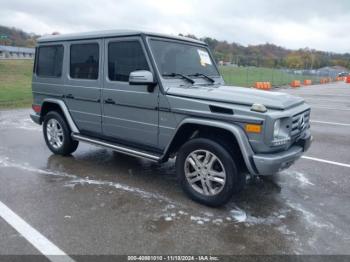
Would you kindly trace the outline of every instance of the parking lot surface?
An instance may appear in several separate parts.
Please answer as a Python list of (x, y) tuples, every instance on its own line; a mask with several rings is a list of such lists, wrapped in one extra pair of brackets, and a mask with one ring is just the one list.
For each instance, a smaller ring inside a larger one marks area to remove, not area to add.
[[(176, 180), (173, 162), (160, 165), (82, 143), (71, 157), (54, 156), (46, 147), (40, 127), (31, 122), (29, 115), (30, 110), (18, 110), (0, 111), (0, 202), (6, 207), (0, 208), (0, 254), (40, 254), (40, 246), (35, 248), (35, 240), (28, 239), (28, 230), (36, 230), (39, 237), (45, 238), (45, 248), (54, 246), (69, 255), (98, 254), (269, 254), (350, 254), (350, 85), (343, 83), (304, 87), (298, 89), (280, 89), (280, 91), (303, 97), (312, 107), (311, 120), (314, 141), (306, 156), (290, 168), (268, 179), (250, 180), (245, 190), (224, 207), (213, 209), (194, 203), (183, 194)], [(9, 219), (9, 209), (16, 215), (16, 219)]]

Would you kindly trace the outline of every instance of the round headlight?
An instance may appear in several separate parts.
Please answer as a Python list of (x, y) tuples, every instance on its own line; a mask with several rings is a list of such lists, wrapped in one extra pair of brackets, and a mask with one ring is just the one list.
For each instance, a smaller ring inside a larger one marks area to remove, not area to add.
[(274, 130), (273, 134), (274, 138), (278, 138), (279, 136), (281, 124), (281, 121), (280, 120), (276, 120), (274, 124)]

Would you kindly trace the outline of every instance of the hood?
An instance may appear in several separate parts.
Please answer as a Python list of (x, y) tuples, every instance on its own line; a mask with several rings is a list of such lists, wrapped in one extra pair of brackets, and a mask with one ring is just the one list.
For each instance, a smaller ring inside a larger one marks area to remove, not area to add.
[(226, 86), (222, 85), (217, 87), (200, 86), (184, 87), (171, 87), (166, 91), (169, 95), (208, 100), (229, 103), (245, 105), (250, 106), (255, 103), (263, 104), (268, 108), (282, 110), (290, 108), (303, 103), (304, 101), (302, 98), (283, 93), (277, 92), (273, 92), (257, 90), (249, 88), (230, 86)]

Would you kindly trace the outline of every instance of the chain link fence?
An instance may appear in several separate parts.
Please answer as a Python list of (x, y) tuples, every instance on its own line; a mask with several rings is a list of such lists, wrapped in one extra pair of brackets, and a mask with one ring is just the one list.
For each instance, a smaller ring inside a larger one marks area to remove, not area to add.
[[(294, 60), (286, 60), (280, 59), (264, 58), (257, 56), (242, 56), (238, 55), (226, 59), (233, 62), (226, 62), (220, 61), (218, 62), (220, 70), (227, 84), (248, 87), (254, 86), (255, 82), (270, 82), (272, 86), (282, 86), (289, 85), (294, 80), (299, 80), (302, 82), (305, 80), (311, 80), (313, 84), (320, 83), (324, 79), (335, 79), (339, 73), (348, 72), (348, 70), (339, 66), (324, 66), (320, 68), (315, 68), (322, 66), (312, 55)], [(292, 69), (294, 68), (305, 68), (303, 69)], [(287, 63), (290, 68), (287, 68)]]
[(323, 68), (315, 70), (304, 70), (280, 69), (260, 67), (245, 67), (230, 65), (226, 65), (224, 66), (219, 66), (221, 72), (223, 76), (226, 83), (230, 85), (242, 86), (249, 87), (254, 86), (255, 82), (270, 82), (272, 86), (276, 86), (275, 87), (288, 85), (294, 80), (299, 80), (302, 82), (305, 80), (311, 80), (313, 84), (320, 83), (321, 79), (328, 78), (334, 79), (337, 75), (343, 71), (330, 68)]

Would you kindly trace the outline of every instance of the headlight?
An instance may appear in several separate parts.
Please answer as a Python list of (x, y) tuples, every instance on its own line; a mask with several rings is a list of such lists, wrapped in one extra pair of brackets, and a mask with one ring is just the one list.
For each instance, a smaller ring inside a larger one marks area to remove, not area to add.
[(274, 126), (273, 135), (273, 139), (272, 144), (275, 146), (280, 146), (288, 143), (289, 141), (290, 143), (290, 137), (287, 130), (286, 129), (282, 127), (282, 121), (283, 120), (279, 119), (275, 121)]
[(274, 130), (273, 135), (274, 139), (278, 138), (279, 136), (281, 125), (281, 120), (276, 120), (274, 124)]

